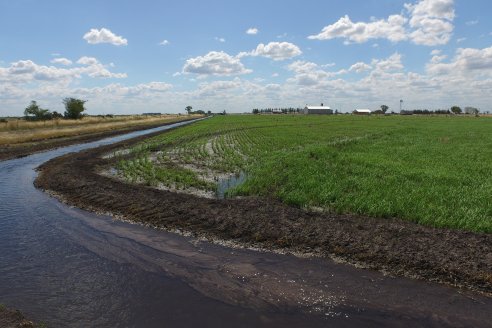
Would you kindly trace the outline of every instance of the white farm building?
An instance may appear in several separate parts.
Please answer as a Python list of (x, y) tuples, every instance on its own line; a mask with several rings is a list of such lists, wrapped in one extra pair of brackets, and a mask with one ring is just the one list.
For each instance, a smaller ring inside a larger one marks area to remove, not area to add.
[(323, 103), (319, 106), (310, 106), (306, 105), (303, 111), (304, 114), (333, 114), (333, 110), (328, 106), (324, 106)]
[(372, 111), (369, 109), (355, 109), (353, 112), (353, 114), (360, 115), (370, 115)]

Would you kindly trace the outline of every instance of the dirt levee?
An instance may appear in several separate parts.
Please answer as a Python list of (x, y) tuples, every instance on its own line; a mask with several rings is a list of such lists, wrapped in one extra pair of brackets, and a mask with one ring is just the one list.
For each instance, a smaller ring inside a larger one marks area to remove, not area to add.
[(37, 187), (54, 192), (68, 203), (78, 207), (121, 215), (127, 219), (168, 229), (178, 229), (207, 237), (237, 241), (248, 244), (252, 243), (273, 249), (286, 249), (325, 256), (334, 256), (353, 263), (399, 275), (446, 283), (492, 293), (492, 235), (426, 227), (396, 219), (383, 219), (358, 216), (308, 212), (281, 203), (273, 199), (253, 198), (222, 200), (207, 199), (155, 189), (146, 186), (126, 184), (98, 174), (100, 170), (113, 164), (111, 159), (102, 159), (104, 153), (134, 143), (141, 139), (133, 140), (65, 156), (49, 161), (40, 168), (41, 172), (35, 183)]

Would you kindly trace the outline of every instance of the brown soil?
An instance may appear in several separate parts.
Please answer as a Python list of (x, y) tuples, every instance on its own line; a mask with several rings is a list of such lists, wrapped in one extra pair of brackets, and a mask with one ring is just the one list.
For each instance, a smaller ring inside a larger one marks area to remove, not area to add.
[[(165, 123), (142, 125), (107, 131), (80, 135), (68, 137), (64, 137), (49, 139), (38, 141), (18, 144), (6, 145), (2, 145), (0, 149), (0, 161), (24, 157), (31, 154), (80, 143), (84, 143), (115, 136), (135, 131), (149, 129), (177, 122), (171, 122), (169, 123)], [(181, 120), (186, 121), (187, 119)]]
[(28, 320), (17, 310), (11, 310), (6, 308), (2, 306), (0, 309), (0, 327), (5, 328), (34, 328), (36, 327), (32, 322)]
[(396, 275), (440, 282), (492, 294), (492, 235), (427, 227), (396, 219), (385, 219), (359, 216), (309, 212), (286, 205), (274, 199), (248, 198), (222, 200), (208, 199), (156, 189), (140, 185), (131, 185), (97, 174), (103, 169), (114, 164), (114, 159), (102, 159), (104, 154), (119, 148), (126, 147), (147, 137), (142, 137), (53, 159), (40, 167), (40, 174), (34, 184), (39, 188), (51, 191), (62, 197), (64, 201), (77, 207), (119, 215), (130, 220), (170, 230), (176, 229), (211, 238), (258, 245), (265, 248), (285, 250), (338, 258), (348, 262)]

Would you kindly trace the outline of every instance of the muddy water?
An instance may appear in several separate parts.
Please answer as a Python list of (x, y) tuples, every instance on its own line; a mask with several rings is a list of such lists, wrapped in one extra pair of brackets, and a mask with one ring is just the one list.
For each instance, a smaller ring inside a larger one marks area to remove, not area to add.
[(226, 196), (227, 191), (241, 184), (245, 181), (247, 177), (246, 173), (241, 171), (237, 174), (229, 176), (225, 178), (219, 179), (217, 186), (216, 197), (220, 199), (224, 199)]
[(230, 248), (115, 220), (65, 206), (33, 187), (34, 169), (47, 160), (65, 153), (117, 141), (143, 133), (139, 132), (94, 143), (69, 147), (0, 163), (0, 302), (20, 309), (29, 317), (50, 327), (266, 327), (287, 327), (416, 326), (489, 327), (492, 300), (487, 297), (434, 284), (398, 278), (386, 277), (378, 273), (320, 259), (307, 259), (258, 251)]

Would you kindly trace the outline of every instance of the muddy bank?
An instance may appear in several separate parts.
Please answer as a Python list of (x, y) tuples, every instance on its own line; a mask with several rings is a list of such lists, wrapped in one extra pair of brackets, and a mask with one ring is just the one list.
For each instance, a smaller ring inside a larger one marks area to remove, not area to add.
[(0, 306), (0, 327), (5, 328), (33, 328), (37, 327), (33, 322), (26, 319), (20, 311), (16, 310), (12, 310), (7, 308), (3, 306)]
[[(2, 145), (0, 149), (0, 161), (24, 157), (35, 153), (80, 143), (84, 143), (115, 136), (131, 132), (148, 129), (171, 124), (177, 122), (176, 122), (142, 125), (107, 131), (80, 135), (68, 137), (63, 137), (44, 140), (20, 144)], [(187, 121), (188, 119), (181, 121)]]
[(147, 136), (75, 154), (70, 154), (47, 162), (40, 169), (40, 174), (35, 183), (37, 187), (54, 192), (74, 206), (123, 216), (127, 219), (170, 230), (188, 231), (196, 235), (248, 244), (253, 244), (272, 249), (279, 249), (339, 258), (348, 262), (400, 276), (404, 276), (439, 282), (480, 291), (490, 295), (492, 291), (492, 235), (425, 227), (395, 219), (382, 219), (359, 216), (308, 212), (285, 205), (273, 199), (250, 198), (221, 200), (207, 199), (155, 189), (139, 185), (131, 185), (102, 176), (97, 173), (113, 164), (114, 159), (101, 157), (107, 153), (139, 141)]

